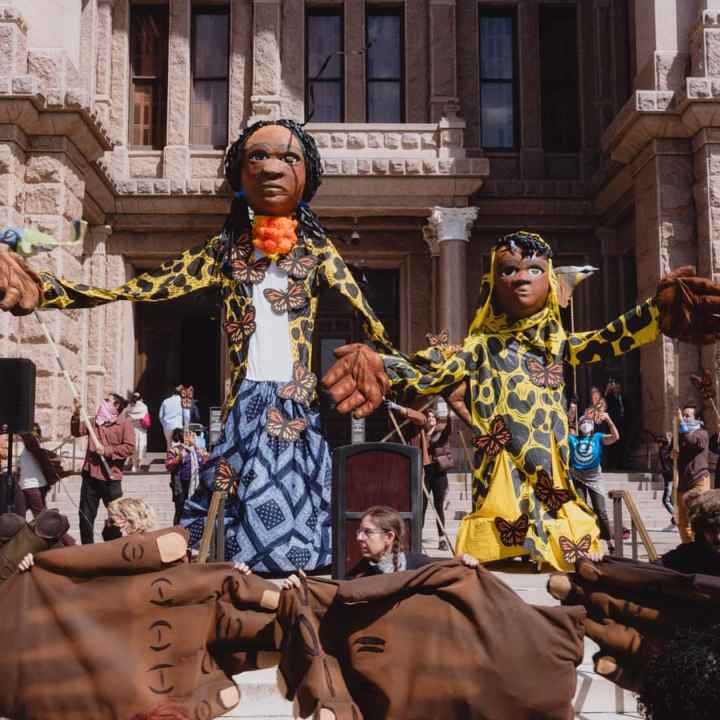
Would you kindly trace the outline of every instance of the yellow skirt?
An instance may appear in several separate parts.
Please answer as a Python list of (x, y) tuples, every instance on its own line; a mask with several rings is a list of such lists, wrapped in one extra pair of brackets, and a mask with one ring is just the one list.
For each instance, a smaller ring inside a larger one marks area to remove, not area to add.
[[(528, 500), (537, 506), (541, 503), (534, 493), (533, 485), (527, 480), (523, 483), (520, 496), (516, 494), (511, 475), (511, 459), (504, 449), (497, 457), (487, 496), (483, 498), (475, 511), (464, 518), (459, 529), (456, 545), (456, 553), (469, 553), (482, 562), (489, 562), (528, 554), (534, 562), (541, 561), (560, 571), (571, 571), (577, 557), (600, 551), (599, 530), (594, 513), (578, 496), (569, 478), (559, 471), (562, 466), (558, 454), (557, 448), (553, 445), (553, 481), (555, 487), (572, 490), (574, 498), (564, 503), (552, 519), (538, 520), (529, 512), (529, 526), (522, 544), (505, 544), (512, 539), (512, 533), (505, 533), (505, 543), (495, 518), (501, 518), (508, 523), (516, 523), (523, 512), (527, 513)], [(521, 511), (521, 502), (526, 509)]]

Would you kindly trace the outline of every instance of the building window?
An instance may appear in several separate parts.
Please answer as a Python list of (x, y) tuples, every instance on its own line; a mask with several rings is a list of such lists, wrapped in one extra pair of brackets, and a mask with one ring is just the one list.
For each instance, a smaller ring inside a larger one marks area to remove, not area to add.
[(341, 7), (324, 8), (317, 7), (309, 9), (306, 18), (306, 89), (305, 106), (306, 118), (316, 122), (344, 122), (344, 57), (341, 53), (344, 49), (343, 16)]
[(366, 19), (367, 95), (367, 122), (404, 122), (404, 53), (403, 16), (401, 8), (377, 6), (368, 6)]
[(517, 91), (516, 84), (515, 47), (516, 43), (515, 18), (514, 13), (490, 8), (481, 8), (479, 21), (480, 55), (480, 97), (481, 141), (482, 147), (490, 150), (513, 149), (517, 144), (518, 132), (516, 102)]
[(579, 108), (579, 83), (576, 5), (541, 5), (539, 9), (540, 67), (543, 148), (547, 152), (578, 152), (580, 145)]
[(193, 8), (192, 19), (192, 57), (191, 61), (192, 83), (192, 96), (190, 126), (190, 144), (223, 148), (227, 145), (228, 136), (229, 58), (229, 15), (227, 6)]
[(160, 149), (165, 146), (166, 132), (167, 65), (168, 39), (168, 10), (166, 6), (133, 6), (131, 10), (130, 35), (131, 81), (131, 107), (132, 111), (130, 133), (132, 145), (150, 147)]

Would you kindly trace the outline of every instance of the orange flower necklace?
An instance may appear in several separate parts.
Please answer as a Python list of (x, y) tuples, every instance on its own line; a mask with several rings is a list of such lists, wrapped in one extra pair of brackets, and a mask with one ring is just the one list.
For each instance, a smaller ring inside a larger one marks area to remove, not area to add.
[(276, 260), (279, 256), (288, 254), (293, 248), (297, 242), (296, 230), (297, 226), (297, 220), (288, 217), (266, 216), (256, 215), (253, 222), (252, 235), (253, 246), (272, 260)]

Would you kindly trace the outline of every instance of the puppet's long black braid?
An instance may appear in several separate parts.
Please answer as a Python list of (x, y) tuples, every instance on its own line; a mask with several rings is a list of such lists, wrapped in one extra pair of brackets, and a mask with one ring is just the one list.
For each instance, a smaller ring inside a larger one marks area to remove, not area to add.
[(550, 258), (554, 255), (549, 245), (540, 235), (522, 230), (511, 233), (500, 238), (495, 245), (496, 250), (502, 247), (508, 248), (511, 252), (519, 252), (523, 258), (535, 255)]
[(270, 125), (278, 125), (289, 129), (298, 140), (303, 152), (306, 170), (306, 180), (302, 203), (296, 212), (299, 228), (299, 235), (306, 239), (313, 238), (321, 242), (325, 240), (326, 234), (317, 217), (306, 204), (312, 199), (321, 183), (323, 174), (320, 155), (314, 138), (305, 131), (299, 123), (288, 119), (279, 119), (271, 121), (259, 121), (245, 128), (238, 138), (228, 149), (224, 162), (225, 176), (232, 190), (236, 193), (221, 233), (220, 260), (228, 253), (239, 237), (250, 230), (250, 218), (248, 204), (242, 190), (241, 172), (245, 146), (249, 138), (260, 128)]

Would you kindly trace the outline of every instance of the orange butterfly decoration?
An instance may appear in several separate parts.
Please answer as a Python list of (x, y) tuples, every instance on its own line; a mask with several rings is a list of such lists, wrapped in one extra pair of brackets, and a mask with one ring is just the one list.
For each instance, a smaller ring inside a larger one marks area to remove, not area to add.
[(292, 420), (283, 415), (281, 411), (274, 407), (269, 407), (267, 415), (266, 430), (269, 435), (280, 439), (287, 442), (294, 442), (299, 438), (300, 434), (307, 426), (306, 421), (297, 419)]
[(491, 422), (490, 432), (488, 434), (476, 436), (473, 441), (473, 445), (479, 450), (483, 451), (485, 455), (491, 458), (498, 454), (511, 440), (511, 434), (505, 423), (504, 419), (500, 416), (496, 416)]
[(303, 307), (307, 304), (307, 298), (304, 287), (301, 283), (290, 283), (287, 292), (274, 289), (265, 289), (263, 293), (265, 297), (269, 302), (273, 313), (281, 315), (293, 310)]
[(285, 271), (293, 278), (299, 280), (305, 279), (313, 268), (318, 265), (318, 258), (312, 254), (302, 255), (295, 253), (287, 255), (279, 260), (277, 264), (279, 268)]
[(564, 558), (569, 564), (573, 564), (579, 559), (584, 558), (588, 558), (592, 540), (590, 535), (586, 533), (577, 544), (565, 536), (559, 536), (559, 544)]
[(607, 405), (604, 399), (601, 399), (595, 404), (589, 407), (585, 410), (584, 415), (592, 420), (596, 424), (601, 422), (601, 416), (607, 412)]
[(194, 396), (194, 386), (181, 386), (181, 392), (180, 390), (181, 400), (181, 408), (188, 409), (192, 407), (192, 403)]
[(567, 502), (574, 498), (573, 492), (567, 489), (555, 488), (551, 476), (544, 470), (540, 468), (534, 490), (535, 494), (551, 513), (555, 513)]
[(562, 384), (564, 379), (562, 362), (555, 362), (547, 366), (537, 359), (529, 356), (526, 361), (526, 365), (532, 383), (540, 387), (548, 387), (554, 389), (558, 388)]
[(713, 379), (711, 373), (707, 370), (703, 370), (702, 375), (691, 375), (690, 378), (692, 383), (697, 389), (704, 400), (709, 400), (715, 398), (716, 394)]
[(496, 517), (494, 521), (495, 525), (499, 532), (502, 544), (508, 547), (522, 545), (529, 529), (529, 518), (527, 514), (521, 514), (514, 522), (510, 522), (500, 517)]
[(261, 257), (256, 260), (247, 260), (241, 257), (235, 257), (231, 262), (233, 276), (237, 281), (245, 283), (254, 284), (260, 283), (264, 280), (266, 272), (271, 263), (271, 259), (267, 257)]
[(425, 336), (428, 341), (429, 345), (432, 347), (447, 345), (449, 340), (449, 333), (447, 329), (443, 329), (436, 335), (427, 332)]
[(292, 380), (281, 387), (278, 392), (278, 396), (284, 399), (289, 399), (302, 404), (308, 405), (313, 396), (317, 382), (317, 377), (299, 362), (294, 362)]
[(214, 479), (214, 491), (229, 493), (234, 494), (237, 489), (237, 475), (225, 458), (221, 456), (216, 469)]
[(254, 306), (248, 305), (242, 318), (239, 322), (230, 320), (225, 323), (224, 328), (230, 339), (232, 344), (237, 344), (254, 333), (256, 330), (256, 325), (255, 321), (256, 313)]

